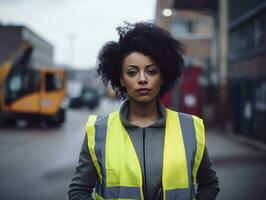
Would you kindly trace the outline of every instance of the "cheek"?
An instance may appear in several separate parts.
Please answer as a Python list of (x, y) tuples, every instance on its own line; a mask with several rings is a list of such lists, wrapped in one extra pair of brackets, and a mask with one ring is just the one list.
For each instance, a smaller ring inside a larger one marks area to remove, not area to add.
[(129, 80), (125, 77), (124, 76), (122, 80), (124, 85), (126, 88), (129, 82)]
[(123, 88), (124, 86), (126, 90), (130, 90), (133, 86), (134, 85), (134, 81), (130, 79), (125, 77), (124, 79), (123, 77)]
[(120, 82), (123, 87), (128, 87), (126, 86), (130, 84), (130, 80), (126, 74), (122, 74), (121, 79), (120, 77)]

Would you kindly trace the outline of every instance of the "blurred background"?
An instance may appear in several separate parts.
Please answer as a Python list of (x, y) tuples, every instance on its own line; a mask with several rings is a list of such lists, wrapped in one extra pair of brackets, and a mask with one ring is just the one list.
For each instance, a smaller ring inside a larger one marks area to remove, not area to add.
[(116, 97), (111, 87), (104, 87), (96, 71), (97, 54), (105, 42), (118, 39), (115, 28), (125, 22), (151, 21), (166, 29), (184, 45), (185, 68), (181, 82), (161, 99), (164, 105), (175, 110), (196, 115), (203, 118), (207, 132), (207, 144), (209, 153), (219, 178), (221, 191), (216, 199), (223, 200), (235, 200), (264, 199), (266, 194), (266, 153), (266, 17), (266, 0), (148, 0), (144, 1), (116, 0), (79, 0), (75, 1), (65, 0), (52, 1), (48, 0), (0, 0), (0, 199), (8, 200), (19, 199), (67, 199), (66, 193), (77, 162), (85, 132), (86, 121), (89, 114), (106, 114), (119, 108), (122, 101)]

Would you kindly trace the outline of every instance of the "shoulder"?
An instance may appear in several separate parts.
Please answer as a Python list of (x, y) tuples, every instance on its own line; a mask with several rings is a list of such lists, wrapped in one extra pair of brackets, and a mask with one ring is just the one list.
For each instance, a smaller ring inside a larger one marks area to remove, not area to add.
[(179, 116), (180, 117), (181, 117), (185, 119), (191, 119), (189, 120), (193, 119), (194, 115), (189, 114), (180, 112), (177, 112)]
[(109, 115), (89, 115), (88, 118), (86, 126), (88, 127), (92, 126), (96, 126), (104, 124), (102, 123), (107, 120)]
[(198, 116), (185, 113), (181, 112), (178, 112), (167, 108), (167, 110), (166, 108), (167, 112), (175, 113), (176, 114), (180, 117), (184, 118), (185, 119), (193, 119), (199, 121), (203, 121), (202, 118), (198, 117)]
[(191, 121), (193, 121), (195, 126), (204, 126), (203, 119), (195, 115), (188, 114), (186, 113), (178, 112), (168, 109), (167, 108), (167, 112), (169, 112), (177, 114), (180, 120), (189, 121), (193, 120)]
[(102, 115), (89, 115), (88, 118), (86, 126), (88, 127), (89, 126), (102, 126), (107, 125), (109, 117), (111, 116), (118, 115), (119, 111), (115, 111), (108, 114)]
[(178, 112), (179, 116), (180, 116), (186, 119), (191, 119), (192, 118), (194, 122), (194, 123), (198, 123), (203, 125), (203, 119), (195, 115), (188, 114), (180, 112)]
[[(94, 138), (97, 134), (98, 137), (102, 135), (103, 134), (98, 134), (100, 133), (98, 132), (103, 133), (105, 132), (101, 130), (105, 130), (107, 126), (108, 115), (98, 115), (100, 116), (94, 115), (90, 115), (89, 114), (88, 119), (86, 126), (86, 131), (88, 139), (89, 140), (94, 140)], [(99, 131), (100, 130), (102, 131)]]

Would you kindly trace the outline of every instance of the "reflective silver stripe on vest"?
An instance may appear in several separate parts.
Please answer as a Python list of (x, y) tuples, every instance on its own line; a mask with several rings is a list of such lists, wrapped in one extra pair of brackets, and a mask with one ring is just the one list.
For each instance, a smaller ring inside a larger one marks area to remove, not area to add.
[(193, 177), (192, 173), (194, 164), (194, 160), (196, 152), (196, 138), (194, 124), (192, 116), (187, 114), (182, 113), (178, 113), (182, 132), (184, 142), (187, 161), (188, 172), (189, 182), (189, 188), (185, 189), (179, 189), (167, 190), (166, 193), (166, 199), (175, 199), (190, 200), (194, 198), (195, 198), (195, 187), (193, 183)]
[[(192, 174), (193, 169), (194, 165), (195, 158), (197, 147), (196, 135), (194, 125), (193, 117), (190, 115), (185, 114), (183, 113), (179, 113), (179, 117), (184, 141), (186, 153), (187, 160), (188, 172), (189, 177), (192, 177), (192, 180), (190, 180), (190, 185), (192, 185), (194, 181), (193, 178), (194, 178)], [(192, 161), (192, 163), (190, 162), (188, 161)]]
[(190, 188), (186, 188), (188, 189), (179, 189), (167, 190), (166, 193), (166, 199), (169, 200), (175, 199), (180, 200), (178, 199), (183, 200), (193, 200), (191, 199), (195, 198), (195, 192), (193, 197), (193, 193), (192, 195), (191, 192)]
[(112, 187), (105, 187), (101, 184), (97, 184), (96, 187), (96, 191), (102, 198), (107, 199), (128, 199), (129, 196), (131, 200), (132, 199), (141, 199), (141, 197), (140, 188), (136, 187), (126, 187), (122, 186)]
[(98, 163), (99, 163), (100, 169), (101, 170), (103, 183), (102, 184), (106, 185), (105, 182), (106, 178), (105, 167), (105, 151), (101, 151), (104, 149), (106, 149), (106, 141), (107, 127), (108, 117), (103, 117), (103, 118), (96, 121), (95, 126), (95, 147), (95, 151)]

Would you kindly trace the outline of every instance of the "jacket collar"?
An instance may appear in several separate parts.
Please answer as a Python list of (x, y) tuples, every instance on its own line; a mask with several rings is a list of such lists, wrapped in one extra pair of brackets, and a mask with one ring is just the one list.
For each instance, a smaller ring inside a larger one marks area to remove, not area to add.
[[(119, 114), (120, 112), (120, 117), (122, 124), (126, 127), (130, 127), (141, 128), (137, 126), (128, 121), (128, 113), (129, 101), (128, 99), (124, 101), (120, 109)], [(157, 103), (159, 112), (159, 118), (152, 124), (145, 128), (150, 128), (163, 127), (165, 126), (166, 118), (166, 112), (165, 108), (161, 103), (158, 99)]]

